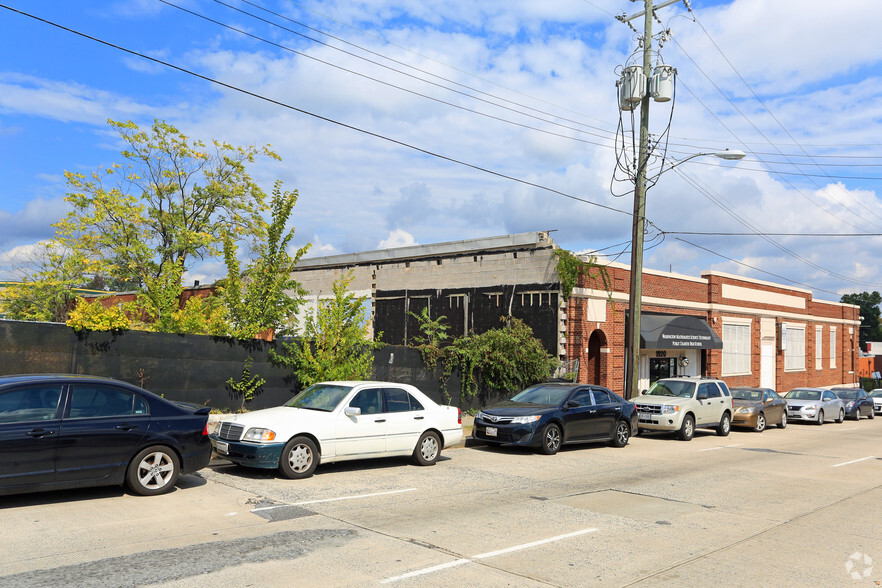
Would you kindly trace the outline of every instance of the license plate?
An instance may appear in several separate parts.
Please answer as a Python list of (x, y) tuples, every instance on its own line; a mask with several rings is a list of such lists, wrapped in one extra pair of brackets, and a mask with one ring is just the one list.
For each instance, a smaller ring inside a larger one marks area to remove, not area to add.
[(228, 452), (228, 443), (224, 442), (217, 442), (215, 448), (218, 453), (223, 454), (227, 454)]
[(486, 427), (486, 435), (489, 437), (495, 437), (498, 435), (498, 431), (496, 427)]
[(638, 415), (638, 419), (640, 420), (644, 420), (648, 421), (651, 420), (651, 413), (645, 412), (639, 412)]

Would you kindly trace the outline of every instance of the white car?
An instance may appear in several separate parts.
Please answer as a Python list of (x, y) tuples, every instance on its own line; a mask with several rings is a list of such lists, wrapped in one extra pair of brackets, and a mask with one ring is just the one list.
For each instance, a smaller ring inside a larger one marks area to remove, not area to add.
[(874, 404), (874, 411), (876, 415), (882, 415), (882, 389), (874, 389), (869, 393), (869, 397), (873, 400)]
[(438, 405), (414, 386), (387, 382), (356, 381), (320, 382), (302, 391), (282, 406), (224, 417), (210, 437), (214, 450), (220, 455), (240, 465), (268, 469), (277, 469), (287, 478), (305, 478), (311, 476), (318, 464), (357, 459), (411, 455), (419, 465), (434, 465), (443, 449), (462, 441), (461, 411), (455, 407)]

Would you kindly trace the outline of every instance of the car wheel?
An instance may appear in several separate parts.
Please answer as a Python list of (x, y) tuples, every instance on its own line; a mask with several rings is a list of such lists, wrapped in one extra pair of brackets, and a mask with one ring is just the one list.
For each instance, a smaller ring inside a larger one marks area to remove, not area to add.
[(841, 423), (844, 421), (845, 417), (844, 409), (840, 408), (839, 415), (839, 416), (836, 421), (837, 423)]
[(817, 419), (816, 424), (820, 426), (821, 425), (823, 424), (825, 419), (823, 410), (820, 410)]
[(777, 426), (782, 429), (786, 428), (787, 424), (787, 415), (786, 411), (784, 411), (781, 416), (781, 420)]
[(619, 421), (616, 426), (612, 443), (613, 447), (623, 447), (628, 444), (631, 431), (631, 427), (629, 423), (625, 421)]
[(439, 435), (432, 431), (426, 431), (420, 438), (413, 452), (413, 458), (418, 465), (425, 466), (434, 465), (437, 461), (440, 455), (441, 447), (441, 443)]
[(285, 446), (280, 457), (279, 470), (286, 477), (292, 479), (302, 479), (312, 476), (319, 461), (319, 457), (316, 445), (309, 437), (299, 436), (291, 439)]
[(170, 448), (162, 446), (152, 446), (141, 451), (131, 460), (126, 473), (126, 485), (133, 493), (144, 496), (158, 495), (167, 492), (173, 488), (177, 480), (180, 469), (178, 457)]
[(766, 420), (763, 412), (757, 415), (757, 422), (755, 428), (754, 426), (754, 431), (761, 432), (765, 430), (766, 426)]
[(729, 435), (731, 428), (731, 418), (730, 413), (726, 412), (721, 419), (720, 423), (716, 430), (718, 436), (722, 436), (724, 437)]
[(541, 443), (540, 450), (543, 454), (550, 455), (556, 454), (561, 447), (562, 439), (560, 428), (555, 423), (550, 423), (544, 427), (541, 434), (542, 438)]
[(870, 419), (874, 419), (875, 415), (875, 409), (871, 411), (870, 411), (868, 415), (869, 420)]
[(694, 418), (690, 415), (686, 415), (683, 420), (680, 430), (678, 432), (678, 439), (685, 441), (689, 441), (693, 438), (694, 434)]

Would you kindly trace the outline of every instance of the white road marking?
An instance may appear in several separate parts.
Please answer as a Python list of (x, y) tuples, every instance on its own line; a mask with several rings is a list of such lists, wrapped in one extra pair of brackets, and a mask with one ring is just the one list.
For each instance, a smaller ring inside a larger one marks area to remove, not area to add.
[(732, 445), (720, 446), (714, 447), (696, 450), (700, 452), (707, 451), (721, 450), (720, 449), (736, 447), (743, 445), (741, 444), (730, 444)]
[(383, 584), (395, 582), (401, 580), (431, 573), (464, 564), (471, 563), (471, 559), (458, 559), (451, 562), (424, 569), (385, 579), (381, 583)]
[(407, 492), (416, 491), (416, 488), (412, 488), (406, 489), (376, 493), (339, 497), (333, 498), (299, 502), (291, 504), (280, 504), (252, 509), (250, 512), (257, 512), (292, 506), (299, 506), (311, 504), (349, 500), (379, 496), (397, 494)]
[(586, 534), (595, 532), (599, 529), (593, 528), (589, 528), (562, 535), (557, 536), (524, 544), (486, 553), (476, 555), (469, 558), (458, 559), (447, 563), (411, 572), (398, 576), (388, 578), (381, 581), (383, 584), (395, 582), (400, 580), (419, 576), (445, 569), (469, 563), (475, 560), (488, 558), (558, 541), (561, 540)]
[(876, 459), (876, 457), (874, 456), (869, 456), (859, 459), (850, 461), (837, 464), (832, 466), (833, 467), (838, 467), (852, 464), (872, 459)]

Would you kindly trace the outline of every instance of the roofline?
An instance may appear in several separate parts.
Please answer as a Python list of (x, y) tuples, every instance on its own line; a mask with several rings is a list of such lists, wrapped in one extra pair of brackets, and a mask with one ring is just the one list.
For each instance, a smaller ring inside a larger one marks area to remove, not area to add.
[(438, 243), (434, 244), (410, 246), (320, 257), (300, 259), (294, 267), (293, 271), (318, 267), (363, 265), (370, 264), (394, 262), (420, 258), (471, 254), (480, 252), (512, 250), (528, 248), (554, 248), (555, 246), (549, 235), (549, 231), (534, 231), (525, 233)]

